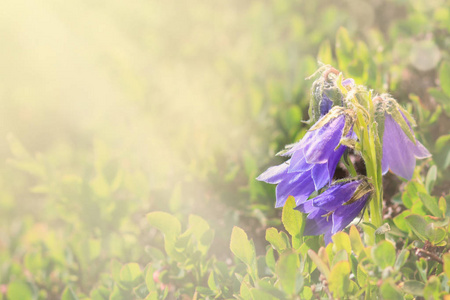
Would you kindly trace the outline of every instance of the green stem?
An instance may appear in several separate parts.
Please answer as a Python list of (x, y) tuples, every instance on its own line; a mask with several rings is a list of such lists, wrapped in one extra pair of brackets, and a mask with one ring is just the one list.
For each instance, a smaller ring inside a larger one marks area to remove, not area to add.
[[(381, 162), (377, 158), (376, 153), (376, 149), (374, 140), (376, 137), (370, 129), (367, 131), (373, 134), (367, 136), (367, 144), (368, 148), (366, 152), (366, 157), (363, 157), (366, 163), (367, 176), (372, 179), (372, 183), (374, 187), (374, 191), (369, 205), (370, 209), (370, 220), (373, 225), (377, 228), (382, 227), (382, 203), (383, 195), (381, 175)], [(373, 229), (372, 227), (370, 231), (371, 236), (369, 240), (371, 242), (374, 244), (376, 240), (372, 233)]]
[[(359, 128), (355, 129), (358, 131), (357, 135), (358, 135), (362, 144), (362, 149), (361, 154), (366, 165), (367, 177), (371, 179), (374, 190), (369, 206), (369, 211), (365, 213), (364, 218), (365, 222), (370, 223), (378, 229), (382, 224), (382, 185), (381, 162), (375, 154), (382, 149), (377, 149), (375, 141), (377, 137), (375, 131), (372, 127), (373, 125), (369, 119), (367, 124), (363, 116), (360, 112), (357, 112), (357, 123), (359, 123)], [(375, 230), (369, 226), (364, 226), (365, 240), (368, 245), (374, 245), (376, 241)]]
[(356, 177), (358, 175), (354, 166), (350, 158), (351, 157), (345, 156), (347, 157), (343, 157), (342, 161), (346, 167), (352, 177)]

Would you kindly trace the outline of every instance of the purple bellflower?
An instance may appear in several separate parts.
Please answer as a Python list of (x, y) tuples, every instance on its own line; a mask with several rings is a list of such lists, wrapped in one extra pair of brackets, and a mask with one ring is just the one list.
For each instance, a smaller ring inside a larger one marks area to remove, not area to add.
[(337, 183), (321, 194), (310, 200), (300, 204), (295, 209), (308, 214), (303, 235), (318, 235), (325, 234), (325, 244), (331, 243), (331, 236), (342, 230), (354, 220), (358, 216), (365, 206), (371, 194), (371, 186), (364, 180), (352, 181)]
[(282, 207), (289, 196), (294, 196), (297, 205), (306, 201), (312, 193), (331, 183), (337, 165), (346, 148), (345, 146), (339, 146), (342, 135), (346, 136), (351, 135), (351, 127), (347, 123), (347, 116), (341, 108), (336, 108), (327, 115), (319, 120), (305, 135), (300, 142), (293, 145), (283, 156), (292, 156), (289, 160), (277, 166), (271, 167), (259, 176), (257, 180), (266, 182), (272, 184), (277, 184), (276, 193), (276, 203), (275, 207)]
[(418, 141), (414, 138), (414, 133), (407, 119), (402, 113), (401, 115), (408, 125), (410, 131), (415, 140), (415, 144), (404, 132), (401, 127), (391, 115), (385, 112), (385, 125), (383, 139), (382, 174), (386, 174), (389, 169), (394, 173), (408, 180), (412, 178), (416, 162), (416, 158), (420, 159), (430, 157), (431, 155), (429, 151)]

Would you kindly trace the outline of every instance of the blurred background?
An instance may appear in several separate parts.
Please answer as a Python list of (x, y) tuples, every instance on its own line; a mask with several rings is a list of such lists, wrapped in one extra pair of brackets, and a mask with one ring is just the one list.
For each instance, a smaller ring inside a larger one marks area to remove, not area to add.
[[(244, 227), (262, 252), (265, 246), (264, 234), (267, 226), (280, 226), (280, 211), (274, 209), (274, 187), (254, 180), (266, 167), (281, 162), (273, 156), (287, 144), (297, 141), (304, 134), (312, 80), (304, 80), (319, 67), (318, 61), (335, 66), (348, 77), (377, 91), (392, 93), (417, 119), (416, 134), (433, 154), (432, 164), (439, 165), (434, 195), (449, 194), (450, 41), (450, 2), (445, 0), (307, 1), (276, 0), (256, 1), (117, 1), (3, 0), (0, 15), (0, 238), (0, 282), (4, 296), (9, 283), (26, 281), (40, 299), (57, 299), (66, 285), (73, 284), (78, 292), (88, 295), (114, 257), (123, 262), (135, 261), (144, 265), (150, 260), (147, 247), (162, 248), (162, 237), (145, 220), (146, 213), (158, 210), (172, 213), (184, 223), (190, 213), (204, 217), (216, 233), (210, 252), (219, 259), (231, 257), (228, 247), (232, 225)], [(402, 182), (392, 177), (397, 186)]]

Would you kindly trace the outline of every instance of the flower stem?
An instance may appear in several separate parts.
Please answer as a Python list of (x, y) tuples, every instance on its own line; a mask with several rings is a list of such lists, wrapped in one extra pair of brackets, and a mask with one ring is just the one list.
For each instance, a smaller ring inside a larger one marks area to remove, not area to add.
[[(372, 179), (372, 183), (374, 187), (374, 191), (369, 205), (370, 209), (370, 220), (373, 225), (377, 228), (382, 227), (382, 205), (383, 193), (381, 165), (381, 161), (377, 155), (377, 152), (382, 150), (376, 146), (375, 139), (378, 137), (375, 131), (372, 127), (373, 125), (369, 127), (367, 131), (369, 134), (366, 146), (368, 147), (366, 154), (367, 155), (364, 159), (366, 163), (367, 176)], [(376, 239), (373, 235), (370, 239), (371, 242), (375, 243)]]
[[(376, 141), (378, 137), (374, 122), (370, 120), (373, 116), (372, 109), (368, 108), (371, 113), (367, 122), (363, 115), (359, 110), (357, 113), (357, 120), (358, 126), (356, 130), (361, 143), (361, 154), (366, 166), (367, 177), (370, 179), (374, 189), (369, 206), (369, 211), (365, 213), (364, 217), (365, 223), (371, 223), (375, 228), (379, 228), (382, 224), (382, 204), (383, 194), (381, 167), (381, 161), (379, 153), (380, 153), (381, 149)], [(375, 229), (370, 226), (364, 226), (365, 240), (368, 245), (374, 245), (376, 241), (375, 233)]]

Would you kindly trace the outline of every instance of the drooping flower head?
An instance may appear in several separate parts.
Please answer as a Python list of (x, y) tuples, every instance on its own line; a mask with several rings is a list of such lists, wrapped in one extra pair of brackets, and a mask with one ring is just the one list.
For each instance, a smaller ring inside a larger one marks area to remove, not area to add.
[(421, 159), (426, 158), (431, 156), (430, 152), (415, 138), (414, 133), (411, 127), (411, 123), (414, 124), (414, 120), (409, 115), (409, 114), (400, 107), (395, 100), (389, 98), (382, 103), (384, 110), (384, 121), (382, 165), (382, 171), (383, 175), (387, 173), (389, 169), (397, 175), (409, 180), (412, 178), (416, 162), (416, 158)]
[(372, 187), (366, 178), (353, 181), (341, 182), (334, 185), (329, 188), (324, 192), (316, 197), (297, 206), (296, 209), (304, 213), (308, 214), (303, 235), (318, 235), (325, 234), (325, 241), (327, 245), (331, 240), (331, 236), (342, 230), (354, 220), (358, 216), (365, 206), (372, 192)]
[(270, 168), (259, 176), (257, 180), (273, 184), (277, 184), (276, 193), (276, 207), (282, 207), (289, 196), (293, 196), (295, 198), (297, 205), (305, 201), (314, 192), (331, 183), (337, 165), (346, 148), (345, 146), (340, 146), (341, 137), (349, 137), (353, 134), (351, 129), (354, 121), (352, 114), (341, 107), (334, 107), (331, 111), (317, 122), (305, 135), (300, 142), (296, 143), (288, 150), (281, 155), (286, 156), (292, 156), (289, 160), (279, 165)]

